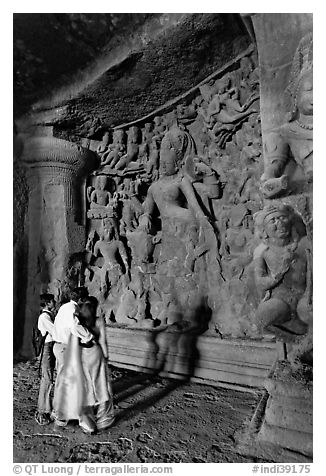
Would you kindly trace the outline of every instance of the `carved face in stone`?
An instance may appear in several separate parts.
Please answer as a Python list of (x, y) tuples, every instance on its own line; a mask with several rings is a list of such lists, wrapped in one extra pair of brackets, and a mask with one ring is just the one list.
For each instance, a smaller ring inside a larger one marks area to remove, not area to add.
[(102, 143), (105, 147), (109, 142), (110, 135), (109, 132), (106, 132), (103, 137), (102, 142)]
[(286, 212), (277, 211), (272, 213), (266, 217), (265, 222), (265, 231), (268, 237), (273, 238), (277, 238), (282, 239), (290, 237), (291, 231), (292, 221), (290, 216)]
[(312, 71), (308, 71), (302, 78), (298, 89), (297, 98), (297, 107), (300, 113), (304, 115), (313, 115), (313, 78)]
[(161, 149), (160, 166), (160, 171), (163, 176), (171, 176), (176, 174), (178, 170), (176, 165), (177, 161), (177, 157), (175, 151), (172, 149), (163, 149), (162, 151)]
[(128, 131), (128, 142), (132, 142), (136, 143), (138, 140), (139, 131), (138, 127), (132, 126)]
[(114, 239), (115, 237), (115, 232), (114, 228), (112, 224), (107, 223), (105, 226), (104, 230), (104, 234), (106, 241), (110, 241)]
[(106, 176), (98, 176), (96, 184), (98, 190), (105, 190), (107, 182), (107, 180)]
[(119, 145), (124, 143), (125, 135), (124, 131), (122, 130), (118, 130), (113, 132), (113, 142), (115, 145)]

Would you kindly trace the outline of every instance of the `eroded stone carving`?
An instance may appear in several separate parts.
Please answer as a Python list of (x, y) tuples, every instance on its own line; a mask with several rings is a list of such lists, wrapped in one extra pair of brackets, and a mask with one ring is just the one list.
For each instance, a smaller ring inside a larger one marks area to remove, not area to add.
[[(259, 187), (261, 148), (261, 133), (258, 113), (258, 91), (257, 70), (253, 59), (247, 59), (223, 76), (202, 86), (196, 96), (184, 101), (171, 110), (140, 125), (113, 131), (111, 144), (107, 133), (97, 150), (101, 158), (101, 166), (89, 180), (88, 232), (90, 241), (88, 255), (85, 283), (98, 298), (107, 322), (145, 327), (159, 325), (172, 325), (177, 320), (184, 327), (186, 322), (199, 319), (194, 311), (205, 300), (205, 313), (202, 317), (211, 332), (221, 335), (257, 335), (254, 314), (257, 303), (252, 265), (252, 251), (257, 244), (254, 235), (253, 214), (262, 207), (262, 196)], [(99, 248), (105, 240), (95, 241), (101, 235), (104, 221), (114, 223), (115, 236), (111, 238), (115, 248), (118, 241), (123, 244), (129, 266), (126, 274), (122, 257), (118, 258), (120, 268), (111, 279), (109, 271), (101, 270), (103, 257)]]
[[(103, 257), (103, 262), (100, 271), (100, 291), (106, 298), (110, 285), (114, 286), (118, 281), (122, 274), (128, 275), (129, 267), (127, 253), (124, 244), (118, 239), (114, 223), (108, 221), (103, 228), (102, 232), (100, 234), (100, 240), (95, 243), (93, 252), (96, 257), (100, 255)], [(124, 266), (124, 271), (121, 265), (121, 260)]]
[(106, 143), (108, 136), (106, 133), (103, 139), (104, 143), (102, 142), (101, 148), (98, 152), (101, 158), (101, 164), (102, 168), (107, 165), (110, 168), (114, 168), (126, 151), (125, 144), (125, 132), (122, 130), (118, 130), (113, 132), (113, 142), (110, 146)]
[(312, 182), (313, 148), (312, 140), (313, 138), (313, 74), (312, 51), (312, 35), (309, 34), (301, 40), (294, 57), (292, 69), (292, 76), (287, 91), (290, 94), (292, 107), (287, 121), (279, 127), (269, 133), (266, 138), (265, 145), (266, 149), (265, 154), (265, 162), (264, 173), (262, 176), (262, 189), (266, 198), (272, 198), (286, 192), (289, 188), (289, 175), (286, 168), (292, 158), (302, 170), (307, 183)]
[[(253, 102), (257, 100), (259, 96), (254, 92), (242, 106), (239, 101), (240, 93), (238, 87), (230, 87), (230, 79), (227, 75), (223, 80), (217, 81), (214, 88), (208, 97), (208, 101), (207, 112), (202, 106), (200, 109), (201, 114), (203, 115), (205, 126), (208, 130), (212, 138), (220, 148), (224, 148), (226, 143), (235, 132), (237, 128), (247, 117), (258, 110), (253, 109), (249, 109)], [(217, 90), (214, 94), (214, 89)]]
[(90, 203), (90, 208), (106, 207), (109, 203), (112, 198), (112, 194), (106, 189), (107, 183), (107, 176), (98, 176), (96, 180), (96, 188), (90, 187), (88, 188), (87, 193), (88, 199)]
[(258, 324), (261, 331), (267, 331), (288, 333), (296, 335), (303, 335), (307, 330), (307, 325), (305, 321), (309, 321), (311, 314), (311, 275), (310, 245), (307, 237), (301, 235), (298, 220), (291, 207), (284, 205), (269, 205), (255, 215), (255, 221), (256, 229), (262, 241), (254, 252), (255, 271), (256, 283), (261, 292), (262, 298), (256, 313)]

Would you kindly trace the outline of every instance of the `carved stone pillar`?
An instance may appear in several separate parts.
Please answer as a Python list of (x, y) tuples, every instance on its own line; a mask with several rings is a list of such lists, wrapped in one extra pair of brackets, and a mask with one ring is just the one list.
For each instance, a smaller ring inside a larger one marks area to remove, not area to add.
[(84, 208), (83, 204), (85, 191), (85, 175), (96, 166), (97, 159), (94, 153), (75, 144), (51, 137), (30, 137), (25, 142), (21, 162), (25, 166), (29, 190), (28, 205), (28, 264), (23, 346), (20, 353), (29, 358), (32, 354), (31, 330), (39, 312), (39, 295), (43, 292), (50, 292), (57, 296), (59, 286), (63, 279), (67, 268), (68, 259), (71, 254), (83, 251), (85, 244)]
[(302, 217), (307, 227), (310, 236), (312, 232), (312, 118), (312, 71), (313, 67), (312, 48), (312, 14), (306, 13), (264, 13), (252, 15), (252, 19), (256, 36), (260, 70), (260, 95), (264, 164), (264, 173), (262, 177), (263, 192), (267, 201), (278, 199), (294, 207)]
[[(312, 457), (312, 257), (311, 249), (312, 227), (312, 165), (313, 147), (312, 143), (313, 121), (312, 76), (313, 71), (312, 14), (296, 13), (269, 13), (265, 14), (252, 14), (260, 66), (260, 94), (264, 163), (261, 185), (267, 207), (257, 215), (256, 225), (261, 217), (260, 225), (266, 235), (263, 239), (265, 248), (269, 239), (264, 227), (268, 221), (268, 213), (279, 212), (285, 204), (290, 205), (301, 217), (305, 225), (308, 239), (300, 238), (291, 258), (287, 259), (290, 264), (280, 282), (273, 284), (273, 289), (269, 289), (260, 305), (259, 318), (264, 314), (260, 310), (269, 308), (266, 317), (277, 316), (276, 328), (281, 329), (282, 325), (280, 318), (282, 311), (290, 330), (289, 318), (297, 315), (310, 326), (305, 337), (300, 336), (302, 329), (292, 327), (292, 334), (280, 336), (285, 351), (264, 384), (266, 392), (256, 410), (249, 432), (243, 438), (247, 453), (263, 458), (268, 454), (276, 462), (290, 461), (295, 462), (309, 462)], [(280, 299), (274, 297), (282, 287), (288, 285), (288, 300), (292, 306), (299, 275), (305, 289), (299, 301), (290, 311), (281, 309), (287, 298), (285, 292)], [(257, 269), (266, 264), (263, 247), (255, 250)], [(305, 264), (301, 273), (287, 273), (301, 259)], [(273, 276), (278, 274), (273, 267)], [(278, 262), (282, 254), (278, 251)], [(297, 234), (304, 233), (303, 227)], [(300, 245), (303, 252), (299, 257)], [(270, 250), (268, 259), (271, 264)]]
[(255, 33), (259, 58), (260, 76), (260, 95), (262, 129), (263, 139), (266, 133), (271, 129), (284, 123), (285, 116), (289, 111), (289, 103), (285, 99), (285, 91), (289, 84), (293, 57), (300, 41), (307, 33), (312, 32), (312, 19), (313, 15), (309, 13), (259, 13), (251, 15)]

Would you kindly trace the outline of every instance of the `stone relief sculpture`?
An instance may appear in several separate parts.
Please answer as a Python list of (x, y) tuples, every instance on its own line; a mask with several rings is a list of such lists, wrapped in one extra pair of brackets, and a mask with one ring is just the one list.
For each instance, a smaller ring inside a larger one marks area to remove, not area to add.
[[(98, 151), (101, 159), (101, 163), (102, 169), (105, 165), (109, 168), (114, 168), (126, 151), (125, 144), (125, 132), (122, 130), (118, 130), (113, 132), (113, 143), (104, 150)], [(107, 138), (107, 135), (103, 136)]]
[(289, 178), (286, 168), (291, 158), (302, 169), (305, 179), (308, 183), (312, 181), (313, 149), (312, 141), (313, 137), (313, 71), (312, 48), (312, 35), (309, 34), (301, 40), (294, 57), (292, 69), (292, 76), (287, 91), (290, 94), (292, 107), (287, 121), (279, 127), (269, 133), (266, 139), (266, 147), (264, 173), (261, 178), (262, 182), (262, 189), (266, 198), (272, 198), (286, 192), (289, 187)]
[(148, 150), (149, 150), (148, 161), (146, 166), (146, 170), (147, 174), (150, 179), (155, 180), (158, 178), (159, 160), (159, 156), (160, 142), (157, 136), (152, 138), (151, 142), (150, 142)]
[[(109, 144), (110, 136), (109, 132), (106, 132), (103, 137), (102, 140), (102, 141), (98, 146), (96, 151), (98, 155), (102, 158), (103, 154), (107, 152), (109, 148)], [(102, 163), (102, 160), (101, 161)]]
[[(286, 334), (305, 333), (308, 325), (306, 315), (310, 304), (309, 283), (310, 255), (303, 251), (306, 238), (304, 224), (298, 225), (299, 235), (294, 237), (291, 230), (288, 243), (275, 245), (272, 238), (262, 229), (256, 214), (264, 208), (264, 196), (260, 184), (262, 153), (262, 142), (258, 103), (258, 73), (254, 58), (243, 58), (236, 68), (225, 75), (200, 87), (197, 95), (143, 124), (113, 131), (111, 144), (109, 132), (96, 149), (101, 158), (101, 166), (90, 179), (88, 221), (89, 234), (85, 283), (97, 298), (108, 324), (147, 327), (172, 324), (177, 317), (184, 323), (192, 320), (197, 303), (205, 301), (209, 312), (203, 319), (208, 322), (208, 332), (217, 335), (258, 336), (267, 331)], [(288, 299), (288, 283), (297, 273), (295, 299)], [(281, 280), (275, 286), (267, 280), (274, 274)], [(263, 273), (266, 289), (256, 288)], [(298, 261), (287, 269), (286, 263), (293, 258)], [(273, 309), (273, 320), (265, 309), (267, 305)], [(289, 216), (299, 216), (292, 210)]]
[(269, 205), (255, 215), (255, 222), (256, 228), (262, 241), (254, 252), (255, 274), (257, 286), (261, 290), (262, 298), (257, 310), (257, 317), (258, 325), (261, 330), (276, 332), (280, 331), (296, 335), (303, 335), (307, 330), (307, 325), (305, 321), (309, 320), (310, 313), (308, 309), (311, 305), (311, 281), (310, 277), (311, 271), (310, 249), (309, 242), (306, 236), (300, 236), (293, 209), (285, 205)]
[(138, 156), (141, 163), (146, 163), (148, 159), (150, 146), (154, 132), (153, 133), (152, 123), (145, 123), (143, 128), (141, 132), (142, 132), (142, 140), (140, 146), (139, 144), (139, 149)]
[(136, 181), (127, 179), (124, 182), (124, 187), (120, 189), (118, 193), (120, 201), (122, 205), (122, 210), (120, 224), (120, 235), (126, 235), (127, 231), (133, 230), (137, 227), (139, 222), (139, 218), (143, 211), (142, 205), (139, 199), (138, 192), (141, 181), (136, 179)]
[(253, 234), (250, 228), (251, 223), (249, 222), (250, 214), (246, 206), (242, 204), (238, 204), (231, 208), (228, 207), (222, 211), (222, 220), (224, 217), (224, 225), (221, 229), (221, 253), (223, 257), (223, 264), (224, 276), (236, 276), (240, 279), (244, 272), (245, 267), (251, 262), (252, 256), (251, 243), (253, 239)]
[[(127, 253), (124, 245), (117, 237), (115, 228), (112, 223), (107, 223), (100, 235), (100, 240), (95, 243), (93, 254), (96, 256), (102, 255), (103, 259), (103, 263), (100, 270), (101, 280), (100, 290), (105, 298), (109, 290), (109, 285), (114, 286), (123, 274), (127, 275), (129, 268)], [(121, 260), (124, 266), (124, 270), (122, 269)]]
[(98, 176), (96, 179), (96, 187), (94, 188), (90, 186), (87, 190), (87, 196), (90, 203), (90, 208), (106, 207), (109, 203), (112, 198), (112, 194), (106, 189), (107, 183), (107, 176)]
[[(312, 354), (312, 168), (313, 148), (312, 141), (313, 119), (313, 83), (312, 34), (307, 34), (300, 42), (294, 56), (287, 91), (290, 95), (291, 109), (287, 121), (269, 132), (265, 138), (264, 172), (261, 178), (262, 183), (261, 190), (270, 204), (256, 215), (256, 228), (262, 232), (262, 244), (255, 249), (255, 272), (258, 286), (265, 294), (257, 310), (257, 319), (261, 330), (271, 331), (287, 342), (296, 335), (306, 335), (298, 339), (289, 352), (289, 358), (294, 362), (304, 354), (307, 363)], [(301, 177), (296, 173), (296, 169), (301, 169)], [(284, 196), (282, 205), (280, 196)]]
[(239, 99), (240, 95), (238, 87), (230, 87), (230, 79), (227, 75), (223, 80), (217, 82), (217, 92), (210, 97), (206, 112), (201, 106), (200, 111), (204, 119), (206, 128), (208, 129), (212, 138), (217, 144), (219, 147), (224, 148), (227, 140), (232, 136), (238, 126), (250, 115), (258, 111), (254, 109), (249, 109), (253, 102), (257, 100), (259, 96), (253, 92), (249, 99), (241, 106)]
[[(150, 227), (150, 218), (156, 203), (159, 210), (163, 229), (168, 228), (170, 221), (174, 223), (172, 226), (175, 230), (182, 223), (192, 222), (195, 217), (199, 219), (205, 220), (206, 218), (196, 199), (195, 194), (188, 176), (183, 174), (181, 170), (184, 153), (182, 150), (177, 150), (173, 147), (163, 143), (161, 148), (160, 163), (161, 178), (150, 186), (148, 192), (146, 201), (144, 205), (145, 215), (148, 221), (148, 230)], [(173, 133), (177, 134), (182, 132), (176, 129), (169, 133), (174, 141)], [(182, 197), (186, 202), (186, 206), (182, 206)], [(180, 136), (176, 136), (178, 141)], [(176, 153), (179, 152), (179, 157)]]
[(111, 165), (112, 168), (116, 168), (118, 170), (123, 168), (130, 164), (131, 162), (136, 161), (138, 157), (139, 145), (138, 140), (139, 142), (139, 131), (138, 127), (132, 126), (128, 131), (127, 136), (128, 134), (127, 145), (127, 150), (126, 154), (122, 156), (118, 162), (113, 162)]
[(159, 116), (155, 116), (153, 120), (154, 124), (153, 133), (153, 138), (161, 142), (166, 130), (166, 126), (164, 120), (164, 118)]

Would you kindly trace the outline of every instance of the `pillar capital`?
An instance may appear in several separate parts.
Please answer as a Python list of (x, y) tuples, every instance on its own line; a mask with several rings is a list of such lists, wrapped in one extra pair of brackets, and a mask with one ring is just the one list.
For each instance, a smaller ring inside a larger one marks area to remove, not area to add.
[(70, 177), (85, 175), (97, 166), (98, 159), (95, 153), (90, 150), (68, 141), (52, 137), (42, 136), (33, 136), (25, 139), (23, 152), (20, 161), (28, 170), (28, 175), (46, 175), (55, 177), (58, 180)]

